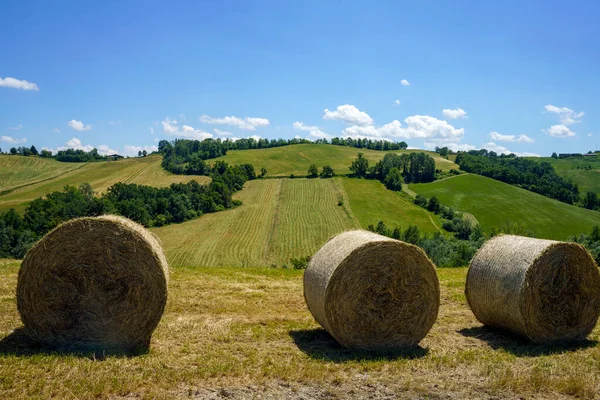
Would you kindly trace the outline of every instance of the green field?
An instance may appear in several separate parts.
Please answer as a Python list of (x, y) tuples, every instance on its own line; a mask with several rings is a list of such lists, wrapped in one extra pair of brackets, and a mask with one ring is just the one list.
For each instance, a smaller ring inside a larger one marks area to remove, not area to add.
[(579, 185), (580, 193), (582, 195), (589, 191), (600, 193), (600, 157), (585, 157), (558, 159), (548, 158), (530, 158), (539, 162), (545, 161), (551, 163), (554, 167), (558, 175), (570, 180)]
[[(0, 195), (0, 211), (5, 211), (13, 207), (22, 212), (29, 201), (55, 191), (61, 191), (65, 185), (77, 185), (88, 182), (96, 192), (101, 193), (117, 182), (132, 183), (161, 187), (180, 182), (186, 182), (193, 179), (203, 183), (209, 182), (210, 178), (203, 176), (174, 175), (161, 169), (161, 156), (150, 156), (143, 158), (131, 158), (117, 161), (86, 163), (64, 163), (53, 160), (48, 160), (37, 157), (27, 157), (12, 155), (0, 155), (0, 193), (6, 192)], [(20, 176), (24, 180), (17, 182)]]
[(594, 225), (600, 225), (600, 213), (569, 205), (549, 198), (505, 183), (481, 176), (472, 174), (466, 174), (426, 184), (413, 184), (409, 187), (416, 192), (428, 197), (437, 196), (441, 203), (473, 214), (486, 230), (503, 225), (508, 222), (521, 224), (527, 229), (532, 231), (536, 237), (561, 240), (566, 240), (569, 236), (584, 233), (589, 233)]
[[(315, 163), (319, 170), (325, 165), (331, 165), (337, 174), (350, 174), (349, 167), (359, 152), (363, 153), (371, 165), (382, 159), (387, 152), (355, 148), (343, 146), (311, 144), (301, 144), (273, 148), (250, 150), (239, 150), (229, 151), (226, 156), (218, 158), (232, 164), (252, 163), (258, 172), (264, 166), (267, 170), (269, 176), (288, 176), (292, 173), (296, 176), (305, 176), (310, 165)], [(458, 169), (457, 165), (431, 152), (425, 152), (435, 158), (436, 168), (447, 171), (453, 168)], [(388, 152), (397, 154), (414, 152), (420, 150), (399, 150)]]

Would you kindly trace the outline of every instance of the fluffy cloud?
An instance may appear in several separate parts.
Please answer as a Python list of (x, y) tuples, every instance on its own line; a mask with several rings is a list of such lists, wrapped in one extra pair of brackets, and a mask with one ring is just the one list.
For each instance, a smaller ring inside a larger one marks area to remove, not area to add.
[(504, 135), (497, 133), (499, 132), (492, 131), (494, 132), (490, 132), (490, 139), (496, 141), (507, 142), (528, 143), (532, 143), (535, 141), (529, 137), (525, 135)]
[(265, 118), (251, 117), (246, 117), (243, 119), (233, 116), (228, 116), (221, 118), (214, 118), (207, 115), (202, 115), (200, 118), (200, 122), (210, 124), (214, 124), (235, 126), (241, 129), (250, 131), (254, 131), (258, 128), (266, 127), (270, 124), (269, 120)]
[(409, 86), (410, 84), (410, 82), (408, 80), (404, 79), (402, 79), (401, 82), (402, 85), (405, 86)]
[(5, 87), (18, 89), (25, 90), (30, 90), (39, 91), (37, 84), (23, 80), (19, 80), (11, 77), (1, 78), (0, 76), (0, 87)]
[(547, 129), (546, 129), (542, 131), (553, 137), (563, 138), (572, 137), (576, 134), (572, 131), (566, 126), (562, 124), (558, 125), (554, 125)]
[(394, 103), (395, 105), (399, 105), (402, 103), (398, 100), (395, 100)]
[(566, 107), (557, 107), (553, 105), (546, 105), (544, 108), (547, 112), (552, 113), (557, 115), (560, 119), (561, 124), (567, 126), (572, 124), (581, 122), (579, 119), (586, 113), (580, 112), (578, 113), (571, 109)]
[(8, 136), (0, 136), (0, 141), (3, 142), (11, 144), (22, 144), (28, 141), (27, 140), (26, 138), (20, 138), (22, 139), (15, 138)]
[(309, 132), (309, 136), (312, 138), (319, 139), (329, 139), (330, 137), (331, 136), (322, 131), (319, 127), (315, 126), (309, 126), (297, 121), (293, 123), (293, 127), (296, 131), (300, 131)]
[(161, 123), (163, 127), (163, 132), (168, 135), (192, 139), (202, 140), (213, 137), (213, 135), (200, 129), (196, 129), (188, 125), (184, 125), (180, 128), (177, 120), (172, 120), (167, 117)]
[(71, 148), (78, 150), (82, 150), (87, 152), (92, 150), (93, 148), (97, 149), (99, 154), (103, 155), (114, 154), (118, 153), (117, 151), (111, 148), (107, 145), (102, 145), (94, 146), (89, 144), (85, 145), (82, 143), (80, 139), (76, 138), (72, 138), (65, 143), (65, 146), (58, 147), (57, 151), (58, 150), (65, 150)]
[(453, 119), (466, 118), (466, 114), (468, 113), (464, 110), (460, 108), (455, 108), (457, 109), (444, 109), (442, 110), (442, 114), (447, 118)]
[(23, 128), (23, 126), (24, 125), (20, 124), (17, 126), (13, 127), (9, 127), (10, 130), (19, 130)]
[(144, 151), (146, 149), (147, 153), (151, 153), (155, 151), (159, 151), (157, 146), (141, 146), (127, 145), (125, 146), (124, 147), (124, 155), (129, 156), (137, 156), (139, 151)]
[(67, 125), (73, 129), (80, 132), (92, 130), (92, 127), (90, 124), (84, 125), (82, 121), (72, 120), (70, 121), (69, 121)]
[(214, 128), (213, 131), (216, 135), (223, 136), (230, 136), (233, 134), (230, 132), (226, 131), (222, 131), (218, 129)]
[(325, 109), (324, 112), (323, 119), (328, 120), (339, 120), (349, 124), (359, 125), (361, 126), (368, 125), (372, 125), (374, 122), (372, 118), (366, 113), (360, 110), (353, 105), (346, 104), (338, 106), (335, 111), (330, 111), (329, 109)]
[(497, 144), (493, 142), (489, 142), (485, 144), (484, 144), (482, 148), (487, 150), (495, 152), (499, 154), (516, 154), (517, 156), (524, 157), (540, 157), (540, 155), (533, 153), (523, 152), (525, 153), (514, 152), (507, 149), (507, 148)]

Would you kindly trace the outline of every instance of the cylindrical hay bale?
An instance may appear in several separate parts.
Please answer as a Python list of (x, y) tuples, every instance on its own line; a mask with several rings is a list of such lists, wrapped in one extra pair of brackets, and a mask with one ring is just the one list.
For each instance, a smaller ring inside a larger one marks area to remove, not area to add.
[(600, 274), (593, 258), (583, 247), (577, 244), (507, 235), (493, 238), (480, 249), (471, 262), (467, 277), (465, 293), (470, 307), (479, 321), (486, 325), (506, 329), (524, 336), (535, 342), (542, 343), (570, 340), (585, 338), (595, 326), (600, 313)]
[(148, 351), (151, 335), (161, 319), (167, 300), (168, 264), (157, 238), (143, 227), (125, 218), (114, 216), (101, 217), (74, 219), (59, 226), (45, 236), (28, 252), (20, 268), (17, 287), (17, 305), (27, 333), (34, 339), (50, 347), (81, 351), (99, 351), (109, 353), (136, 353)]
[(390, 350), (415, 345), (429, 332), (437, 317), (440, 299), (439, 283), (435, 267), (421, 249), (415, 246), (366, 231), (349, 231), (332, 238), (311, 259), (304, 276), (304, 294), (309, 309), (316, 320), (343, 346), (369, 350)]

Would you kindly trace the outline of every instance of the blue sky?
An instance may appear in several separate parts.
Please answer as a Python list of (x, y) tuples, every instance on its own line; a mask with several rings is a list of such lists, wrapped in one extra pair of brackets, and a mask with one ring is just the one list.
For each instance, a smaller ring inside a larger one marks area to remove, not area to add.
[(220, 137), (224, 139), (256, 136), (271, 138), (352, 136), (404, 140), (412, 147), (427, 148), (447, 145), (454, 149), (488, 148), (493, 150), (546, 155), (555, 152), (582, 152), (595, 149), (600, 139), (600, 23), (600, 2), (594, 1), (437, 1), (162, 1), (19, 1), (2, 2), (0, 27), (0, 148), (35, 144), (38, 148), (97, 147), (103, 152), (134, 154), (141, 148), (153, 149), (159, 139)]

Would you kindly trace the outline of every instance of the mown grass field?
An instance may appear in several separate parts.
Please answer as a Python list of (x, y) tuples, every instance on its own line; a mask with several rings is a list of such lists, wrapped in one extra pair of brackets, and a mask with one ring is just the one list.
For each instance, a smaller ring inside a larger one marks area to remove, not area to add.
[(570, 180), (579, 185), (580, 192), (583, 196), (589, 190), (600, 194), (600, 157), (586, 157), (559, 159), (548, 158), (531, 158), (534, 160), (540, 162), (545, 161), (552, 164), (559, 175)]
[[(305, 176), (310, 165), (315, 163), (320, 171), (324, 165), (331, 165), (337, 174), (345, 175), (350, 173), (349, 167), (359, 152), (363, 153), (371, 165), (382, 159), (387, 152), (355, 148), (343, 146), (308, 144), (295, 145), (272, 148), (251, 150), (239, 150), (229, 151), (226, 156), (218, 158), (231, 164), (252, 163), (258, 171), (263, 167), (267, 168), (268, 176), (288, 176), (292, 174), (296, 176)], [(442, 158), (435, 153), (423, 151), (435, 158), (436, 168), (446, 171), (459, 168), (455, 163)], [(415, 150), (388, 151), (397, 154), (415, 152)]]
[(428, 197), (437, 196), (441, 203), (473, 214), (485, 229), (502, 226), (508, 222), (521, 225), (534, 233), (536, 237), (560, 240), (566, 240), (569, 236), (584, 233), (589, 233), (594, 226), (600, 224), (600, 213), (569, 205), (523, 189), (481, 176), (472, 174), (466, 174), (430, 183), (409, 185), (411, 189)]
[(343, 349), (316, 323), (305, 306), (302, 289), (302, 271), (277, 269), (225, 268), (172, 268), (169, 301), (163, 318), (153, 337), (151, 351), (146, 355), (135, 357), (107, 357), (103, 359), (74, 355), (45, 353), (25, 346), (20, 342), (6, 337), (12, 330), (21, 326), (15, 302), (18, 262), (0, 262), (0, 389), (0, 399), (73, 398), (81, 399), (112, 398), (263, 398), (330, 399), (341, 398), (506, 399), (529, 398), (596, 398), (600, 393), (600, 329), (596, 328), (589, 340), (570, 347), (548, 347), (532, 345), (506, 333), (483, 328), (468, 309), (463, 293), (466, 269), (438, 269), (441, 286), (441, 305), (439, 318), (428, 335), (419, 346), (401, 353), (379, 355)]
[[(169, 261), (175, 265), (198, 266), (234, 266), (253, 267), (289, 264), (290, 258), (312, 255), (329, 237), (346, 230), (361, 227), (348, 206), (348, 201), (340, 178), (330, 179), (279, 179), (257, 180), (246, 183), (246, 187), (233, 196), (243, 201), (242, 205), (234, 209), (207, 215), (185, 223), (152, 229), (163, 242)], [(338, 206), (339, 198), (345, 199), (344, 206)]]
[[(0, 193), (4, 191), (0, 196), (0, 211), (5, 211), (13, 207), (19, 211), (24, 211), (27, 202), (52, 192), (62, 190), (65, 185), (77, 185), (88, 182), (96, 192), (102, 193), (115, 183), (119, 182), (140, 184), (160, 187), (169, 185), (173, 183), (186, 182), (194, 179), (201, 183), (209, 182), (210, 178), (202, 176), (175, 175), (165, 171), (160, 166), (161, 156), (150, 156), (143, 158), (133, 158), (110, 162), (78, 163), (65, 163), (33, 157), (0, 155)], [(19, 176), (23, 177), (24, 182), (16, 182)]]

